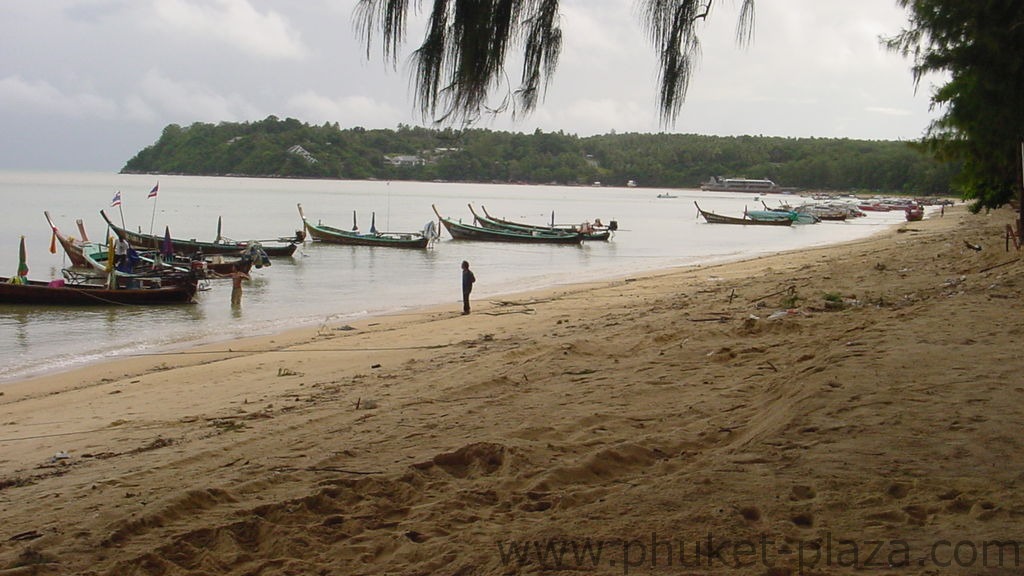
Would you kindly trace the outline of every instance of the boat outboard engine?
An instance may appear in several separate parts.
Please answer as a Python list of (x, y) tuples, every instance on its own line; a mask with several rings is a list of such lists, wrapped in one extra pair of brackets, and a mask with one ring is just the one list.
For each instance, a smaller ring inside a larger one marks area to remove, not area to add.
[(608, 226), (608, 230), (613, 232), (617, 230), (618, 228), (618, 224), (616, 220), (610, 220)]

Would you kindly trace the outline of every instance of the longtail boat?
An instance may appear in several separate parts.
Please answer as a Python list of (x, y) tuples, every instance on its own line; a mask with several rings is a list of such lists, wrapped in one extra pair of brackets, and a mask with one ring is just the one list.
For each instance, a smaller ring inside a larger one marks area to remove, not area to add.
[[(744, 217), (753, 220), (775, 220), (786, 219), (790, 220), (795, 224), (799, 224), (804, 223), (799, 220), (799, 215), (795, 212), (786, 212), (767, 210), (748, 210), (744, 209)], [(807, 223), (813, 223), (818, 220), (808, 217)]]
[[(327, 225), (310, 223), (306, 217), (301, 204), (297, 204), (298, 210), (306, 232), (312, 240), (321, 242), (348, 245), (372, 246), (421, 249), (426, 248), (432, 238), (428, 230), (424, 232), (377, 232), (375, 226), (375, 216), (369, 233), (365, 234), (358, 232), (358, 228), (355, 224), (355, 212), (353, 212), (353, 230), (349, 231)], [(428, 228), (434, 227), (432, 221)]]
[[(76, 221), (83, 240), (78, 240), (63, 234), (53, 222), (48, 211), (44, 211), (44, 215), (51, 228), (54, 239), (61, 245), (71, 262), (73, 268), (84, 270), (94, 270), (105, 275), (109, 248), (104, 244), (89, 241), (82, 220)], [(261, 266), (270, 264), (258, 243), (248, 246), (240, 256), (218, 255), (202, 259), (201, 271), (208, 271), (218, 275), (225, 275), (235, 271), (248, 273), (254, 264)], [(197, 267), (193, 258), (175, 258), (169, 262), (157, 258), (157, 253), (153, 251), (138, 252), (139, 260), (128, 275), (150, 275), (164, 271), (188, 272)]]
[[(249, 246), (257, 241), (236, 242), (220, 238), (213, 242), (207, 242), (194, 240), (172, 239), (172, 243), (176, 252), (188, 255), (199, 252), (205, 255), (240, 255)], [(116, 235), (126, 240), (134, 247), (147, 249), (160, 250), (165, 238), (161, 236), (130, 231), (114, 224), (102, 209), (101, 215)], [(283, 237), (268, 241), (258, 241), (263, 251), (269, 257), (289, 257), (295, 252), (297, 245), (304, 240), (304, 233), (300, 231), (293, 237)]]
[(462, 223), (441, 216), (436, 207), (432, 205), (433, 210), (443, 225), (448, 231), (452, 238), (458, 240), (470, 240), (500, 242), (533, 243), (580, 244), (583, 240), (583, 235), (575, 232), (552, 232), (538, 231), (528, 232), (491, 229)]
[(63, 279), (49, 282), (25, 280), (20, 282), (13, 282), (8, 278), (0, 277), (0, 304), (82, 306), (179, 304), (192, 302), (197, 290), (197, 282), (194, 278), (189, 282), (148, 287), (112, 289), (104, 285), (66, 283)]
[(745, 217), (741, 218), (721, 215), (702, 210), (695, 201), (698, 212), (708, 223), (715, 224), (763, 225), (778, 226), (791, 226), (793, 221), (787, 217), (779, 219), (763, 220), (757, 220)]
[(923, 220), (924, 214), (924, 208), (921, 206), (913, 206), (905, 208), (905, 217), (906, 221), (919, 221)]
[(535, 231), (548, 232), (566, 232), (583, 234), (583, 241), (605, 241), (609, 240), (613, 231), (617, 229), (617, 223), (613, 220), (608, 226), (604, 226), (598, 221), (592, 224), (588, 222), (580, 225), (559, 225), (553, 224), (549, 226), (536, 225), (516, 222), (491, 216), (483, 205), (481, 207), (485, 215), (478, 215), (470, 203), (469, 208), (477, 224), (481, 227), (500, 230), (509, 230), (521, 232), (531, 232)]
[(798, 224), (817, 223), (821, 221), (845, 221), (849, 215), (846, 210), (823, 204), (805, 204), (795, 208), (789, 206), (775, 207), (777, 208), (770, 207), (762, 200), (761, 202), (767, 211), (788, 213), (795, 214), (794, 223)]
[(91, 253), (106, 253), (107, 249), (105, 245), (89, 241), (85, 234), (84, 226), (80, 220), (78, 221), (79, 229), (82, 233), (81, 240), (75, 239), (62, 233), (53, 222), (48, 211), (44, 211), (44, 215), (51, 229), (54, 239), (59, 242), (70, 260), (73, 267), (86, 268), (91, 268), (92, 264), (89, 259), (84, 255), (88, 252)]
[(787, 205), (780, 207), (770, 207), (761, 199), (764, 210), (745, 210), (745, 214), (749, 217), (756, 219), (772, 214), (780, 214), (784, 215), (792, 220), (794, 224), (812, 224), (821, 222), (821, 218), (815, 213), (805, 210), (806, 207), (793, 208)]

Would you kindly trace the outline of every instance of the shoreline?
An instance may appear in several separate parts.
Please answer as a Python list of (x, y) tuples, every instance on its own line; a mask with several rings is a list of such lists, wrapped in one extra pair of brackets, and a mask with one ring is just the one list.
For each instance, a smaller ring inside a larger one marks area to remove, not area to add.
[[(210, 337), (198, 344), (185, 340), (155, 345), (151, 351), (104, 355), (80, 365), (50, 368), (32, 372), (22, 376), (0, 379), (0, 393), (8, 386), (23, 383), (30, 386), (32, 381), (66, 376), (73, 377), (75, 372), (108, 363), (115, 363), (136, 358), (197, 354), (213, 354), (219, 352), (213, 347), (234, 342), (243, 343), (252, 340), (264, 341), (278, 336), (303, 335), (315, 326), (317, 332), (330, 325), (339, 323), (352, 324), (367, 322), (373, 325), (375, 320), (405, 316), (421, 316), (429, 312), (443, 310), (446, 305), (438, 302), (425, 305), (414, 306), (396, 311), (346, 313), (333, 313), (321, 320), (310, 318), (306, 321), (282, 328), (274, 328), (249, 336)], [(831, 244), (784, 250), (765, 254), (718, 256), (703, 262), (642, 270), (617, 276), (601, 278), (590, 278), (578, 281), (567, 279), (542, 287), (493, 293), (483, 298), (490, 300), (506, 297), (523, 298), (546, 296), (551, 292), (561, 289), (585, 288), (589, 286), (621, 282), (627, 278), (650, 278), (681, 271), (723, 266), (794, 253), (821, 250), (867, 241), (880, 235), (887, 234), (903, 224), (895, 223), (863, 238), (841, 241)]]
[(857, 542), (906, 541), (912, 574), (931, 543), (1015, 538), (1024, 504), (1020, 491), (1022, 395), (1016, 376), (1024, 364), (1012, 345), (1023, 324), (1024, 265), (1017, 253), (1004, 253), (1002, 232), (1010, 211), (973, 215), (958, 207), (939, 218), (904, 224), (860, 240), (720, 264), (680, 268), (511, 295), (477, 302), (472, 315), (461, 317), (456, 303), (322, 329), (318, 326), (200, 348), (181, 354), (137, 357), (0, 387), (0, 508), (8, 522), (0, 540), (0, 573), (80, 574), (161, 573), (509, 573), (542, 571), (537, 558), (502, 555), (513, 542), (617, 542), (620, 555), (593, 566), (560, 566), (562, 571), (621, 574), (626, 561), (639, 572), (638, 551), (620, 544), (646, 541), (644, 569), (671, 574), (679, 566), (651, 565), (651, 535), (680, 542), (756, 540), (762, 534), (774, 543), (771, 569), (755, 562), (727, 568), (745, 576), (819, 570), (854, 575), (874, 565), (838, 566), (795, 554), (831, 535)]
[[(283, 327), (262, 328), (253, 336), (204, 337), (198, 345), (187, 339), (155, 345), (148, 351), (120, 354), (108, 351), (84, 363), (29, 370), (24, 374), (0, 378), (0, 392), (15, 384), (64, 375), (106, 363), (113, 363), (138, 357), (180, 354), (194, 348), (208, 348), (215, 345), (256, 338), (263, 339), (320, 326), (342, 322), (354, 322), (401, 315), (418, 315), (422, 311), (443, 307), (443, 303), (436, 302), (390, 311), (369, 312), (333, 313), (323, 317), (310, 317), (300, 322)], [(798, 252), (823, 249), (869, 240), (879, 235), (886, 234), (905, 223), (899, 222), (881, 228), (867, 236), (851, 240), (844, 240), (829, 244), (790, 249), (746, 256), (737, 254), (715, 256), (703, 261), (641, 270), (608, 277), (592, 277), (585, 275), (585, 279), (581, 281), (566, 278), (547, 285), (523, 290), (500, 291), (488, 294), (487, 298), (526, 296), (536, 293), (543, 293), (560, 288), (620, 281), (627, 277), (642, 277), (704, 267), (725, 265)]]

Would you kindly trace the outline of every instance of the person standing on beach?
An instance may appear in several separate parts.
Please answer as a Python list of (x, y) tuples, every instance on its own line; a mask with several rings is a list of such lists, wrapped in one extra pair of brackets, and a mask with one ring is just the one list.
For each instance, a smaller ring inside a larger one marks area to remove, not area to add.
[(474, 274), (470, 269), (468, 261), (463, 261), (461, 265), (462, 271), (462, 287), (463, 303), (464, 305), (462, 314), (466, 315), (470, 313), (470, 307), (469, 300), (472, 289), (476, 279)]

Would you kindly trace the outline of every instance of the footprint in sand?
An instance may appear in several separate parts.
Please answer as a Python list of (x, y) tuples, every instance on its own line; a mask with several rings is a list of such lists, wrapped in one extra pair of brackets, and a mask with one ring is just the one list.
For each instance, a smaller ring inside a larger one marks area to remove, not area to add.
[(739, 512), (744, 519), (749, 522), (756, 522), (760, 520), (762, 516), (760, 510), (755, 506), (747, 506), (739, 509)]
[(995, 517), (999, 510), (999, 508), (995, 503), (988, 501), (979, 501), (974, 504), (969, 511), (969, 515), (976, 520), (987, 521)]
[(812, 514), (808, 512), (803, 513), (798, 513), (791, 517), (791, 520), (794, 525), (801, 528), (812, 528), (814, 524), (814, 518)]
[(812, 486), (796, 485), (791, 489), (790, 500), (799, 501), (809, 500), (816, 497), (816, 491)]
[(896, 482), (897, 483), (890, 484), (886, 490), (886, 492), (891, 498), (898, 499), (904, 498), (909, 494), (911, 487), (909, 484)]

